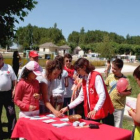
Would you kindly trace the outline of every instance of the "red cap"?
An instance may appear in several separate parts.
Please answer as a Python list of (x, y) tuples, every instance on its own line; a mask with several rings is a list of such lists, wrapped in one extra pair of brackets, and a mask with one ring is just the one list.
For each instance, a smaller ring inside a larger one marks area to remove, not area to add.
[(30, 51), (29, 53), (29, 57), (37, 57), (38, 55), (37, 51)]

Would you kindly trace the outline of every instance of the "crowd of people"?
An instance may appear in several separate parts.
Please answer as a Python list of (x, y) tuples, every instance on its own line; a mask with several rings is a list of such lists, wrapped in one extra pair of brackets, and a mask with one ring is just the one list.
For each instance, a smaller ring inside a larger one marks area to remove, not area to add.
[[(57, 117), (62, 117), (64, 114), (69, 115), (76, 114), (80, 114), (83, 119), (91, 120), (104, 123), (105, 124), (117, 127), (122, 128), (122, 123), (123, 119), (126, 96), (130, 96), (132, 89), (129, 83), (125, 90), (120, 93), (116, 88), (117, 82), (120, 78), (125, 78), (129, 81), (127, 78), (121, 71), (123, 67), (123, 61), (117, 58), (112, 61), (112, 66), (108, 60), (107, 63), (107, 68), (105, 72), (106, 76), (104, 80), (100, 73), (96, 71), (94, 66), (90, 62), (90, 61), (84, 58), (80, 58), (72, 65), (72, 58), (71, 54), (66, 54), (63, 56), (57, 55), (54, 60), (47, 60), (45, 70), (39, 65), (38, 60), (38, 52), (31, 50), (29, 53), (29, 62), (24, 66), (23, 66), (21, 71), (18, 75), (19, 66), (19, 62), (21, 58), (18, 51), (14, 52), (13, 57), (13, 68), (9, 64), (5, 64), (3, 56), (0, 52), (0, 80), (1, 78), (0, 87), (0, 118), (2, 114), (2, 107), (5, 107), (8, 120), (8, 136), (10, 137), (16, 123), (15, 106), (16, 104), (19, 108), (19, 118), (27, 116), (34, 116), (49, 113), (53, 113)], [(140, 95), (138, 95), (136, 110), (129, 111), (129, 115), (133, 118), (135, 122), (135, 126), (133, 134), (133, 138), (140, 136), (140, 114), (138, 108), (139, 103), (140, 105)], [(140, 84), (140, 66), (138, 66), (133, 74), (139, 86)], [(0, 134), (3, 134), (1, 118), (0, 121)], [(0, 135), (0, 140), (3, 139), (3, 135)], [(109, 75), (110, 69), (112, 69), (112, 73)]]

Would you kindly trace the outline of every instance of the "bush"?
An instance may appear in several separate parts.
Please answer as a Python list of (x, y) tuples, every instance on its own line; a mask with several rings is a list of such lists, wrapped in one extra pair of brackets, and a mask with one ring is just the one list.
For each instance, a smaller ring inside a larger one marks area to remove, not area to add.
[[(105, 66), (105, 61), (89, 61), (95, 66)], [(12, 67), (12, 59), (14, 58), (4, 58), (4, 62), (7, 64), (10, 64)], [(39, 59), (39, 62), (37, 62), (41, 65), (39, 66), (45, 67), (46, 61), (46, 59)], [(22, 58), (21, 63), (21, 67), (25, 65), (29, 60), (28, 58)], [(73, 60), (72, 63), (73, 65), (75, 62), (75, 60)]]

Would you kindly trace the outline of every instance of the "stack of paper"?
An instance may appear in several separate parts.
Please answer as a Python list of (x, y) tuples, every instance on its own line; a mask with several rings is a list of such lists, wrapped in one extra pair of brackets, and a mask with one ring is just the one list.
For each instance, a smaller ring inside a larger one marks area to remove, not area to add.
[(50, 114), (45, 116), (55, 118), (55, 115), (54, 114)]
[(54, 126), (58, 128), (66, 126), (69, 126), (71, 124), (67, 123), (63, 123), (59, 124), (51, 124)]
[(55, 122), (57, 120), (50, 119), (49, 120), (45, 120), (42, 122), (48, 123)]
[(60, 121), (63, 121), (66, 122), (70, 120), (67, 118), (62, 118), (64, 119), (60, 119)]
[(48, 119), (48, 117), (44, 116), (42, 117), (30, 117), (30, 120), (39, 120), (44, 119)]

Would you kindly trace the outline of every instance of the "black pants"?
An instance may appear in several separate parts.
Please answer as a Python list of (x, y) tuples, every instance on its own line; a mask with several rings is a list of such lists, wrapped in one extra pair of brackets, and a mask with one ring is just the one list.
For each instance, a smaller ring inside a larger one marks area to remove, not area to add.
[(74, 108), (74, 113), (77, 114), (81, 115), (83, 120), (84, 119), (85, 119), (84, 111), (84, 107), (83, 106), (84, 102), (81, 103)]
[(12, 98), (12, 91), (10, 90), (11, 91), (0, 92), (0, 136), (1, 138), (3, 133), (2, 129), (2, 125), (1, 121), (2, 111), (3, 106), (5, 107), (6, 111), (6, 113), (8, 121), (8, 134), (10, 137), (16, 123), (16, 119), (15, 108)]
[[(63, 108), (64, 107), (65, 107), (70, 104), (71, 98), (72, 97), (67, 97), (69, 98), (64, 98)], [(73, 113), (73, 109), (70, 109), (69, 111), (69, 115), (72, 115)], [(65, 112), (65, 114), (66, 114), (66, 113)]]
[(114, 126), (114, 115), (112, 114), (108, 114), (108, 116), (102, 119), (96, 120), (91, 119), (87, 118), (86, 119), (86, 120), (90, 120), (98, 122), (102, 121), (103, 124), (105, 124), (109, 125)]

